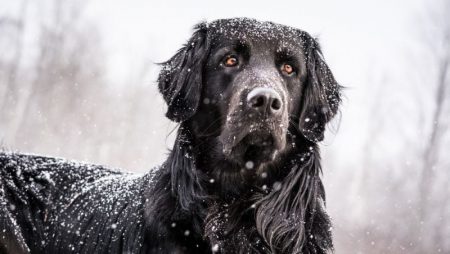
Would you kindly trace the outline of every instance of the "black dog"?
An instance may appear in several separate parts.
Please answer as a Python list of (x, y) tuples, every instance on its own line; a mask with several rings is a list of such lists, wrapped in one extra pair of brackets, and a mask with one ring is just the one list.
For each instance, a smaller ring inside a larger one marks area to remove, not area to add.
[(181, 123), (174, 147), (165, 163), (157, 170), (142, 176), (131, 175), (93, 165), (85, 165), (53, 158), (7, 153), (0, 154), (0, 252), (5, 253), (270, 253), (327, 253), (332, 251), (331, 227), (329, 218), (324, 210), (324, 189), (320, 178), (321, 170), (318, 143), (323, 139), (326, 123), (336, 114), (340, 100), (340, 87), (324, 61), (318, 43), (306, 32), (277, 24), (247, 19), (226, 19), (198, 25), (191, 39), (163, 67), (158, 80), (160, 90), (168, 105), (167, 118)]

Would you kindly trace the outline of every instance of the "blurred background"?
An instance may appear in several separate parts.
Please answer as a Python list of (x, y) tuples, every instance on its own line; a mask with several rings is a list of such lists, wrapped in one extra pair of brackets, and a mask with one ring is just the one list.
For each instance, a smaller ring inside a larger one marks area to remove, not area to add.
[(326, 140), (322, 144), (328, 210), (333, 219), (336, 253), (450, 253), (450, 1), (400, 0), (287, 1), (260, 1), (253, 3), (235, 0), (222, 2), (208, 1), (181, 1), (39, 0), (0, 0), (0, 147), (9, 150), (63, 157), (122, 168), (128, 171), (145, 172), (163, 162), (173, 142), (175, 125), (164, 118), (165, 106), (155, 86), (159, 68), (156, 63), (167, 60), (190, 36), (193, 25), (201, 21), (243, 16), (272, 21), (303, 29), (319, 37), (326, 59), (338, 80), (346, 87), (341, 113), (330, 126)]

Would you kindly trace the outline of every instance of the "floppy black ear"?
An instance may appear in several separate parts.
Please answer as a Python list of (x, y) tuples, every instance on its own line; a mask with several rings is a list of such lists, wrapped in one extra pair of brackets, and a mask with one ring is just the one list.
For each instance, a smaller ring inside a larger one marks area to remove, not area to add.
[(189, 40), (171, 59), (166, 62), (162, 63), (162, 69), (158, 78), (158, 83), (159, 89), (168, 106), (166, 116), (170, 119), (177, 122), (181, 122), (189, 118), (194, 115), (199, 104), (201, 95), (202, 79), (202, 73), (204, 64), (209, 52), (209, 42), (207, 36), (207, 27), (206, 23), (201, 23), (195, 27), (195, 31)]
[(316, 40), (306, 33), (303, 33), (305, 45), (307, 76), (302, 96), (301, 111), (299, 121), (299, 128), (304, 137), (313, 142), (323, 141), (326, 123), (330, 121), (337, 112), (341, 100), (340, 95), (341, 86), (336, 81), (331, 71), (324, 60), (320, 47)]

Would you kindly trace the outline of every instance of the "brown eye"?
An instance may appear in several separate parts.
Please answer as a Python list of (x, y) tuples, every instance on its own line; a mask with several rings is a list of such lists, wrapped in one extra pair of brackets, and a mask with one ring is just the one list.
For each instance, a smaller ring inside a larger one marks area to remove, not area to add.
[(238, 61), (236, 57), (232, 56), (227, 56), (225, 59), (224, 64), (225, 66), (230, 67), (236, 66), (238, 63)]
[(288, 64), (284, 64), (282, 67), (282, 71), (285, 73), (290, 75), (291, 74), (295, 71), (294, 70), (292, 66)]

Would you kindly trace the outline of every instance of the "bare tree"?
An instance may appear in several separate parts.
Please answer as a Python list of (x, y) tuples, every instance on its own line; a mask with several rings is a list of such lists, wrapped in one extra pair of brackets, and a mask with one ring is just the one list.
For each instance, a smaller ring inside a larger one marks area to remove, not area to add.
[(436, 166), (439, 159), (440, 150), (444, 149), (441, 142), (445, 131), (449, 128), (447, 120), (443, 115), (444, 108), (449, 106), (447, 103), (449, 88), (450, 90), (450, 82), (448, 77), (450, 60), (450, 21), (448, 18), (450, 15), (450, 3), (444, 1), (443, 7), (435, 18), (444, 20), (444, 22), (435, 22), (436, 28), (433, 35), (434, 40), (429, 50), (434, 51), (434, 55), (433, 59), (437, 70), (436, 74), (437, 76), (433, 101), (434, 102), (432, 116), (430, 132), (424, 148), (423, 161), (419, 186), (420, 205), (420, 217), (421, 221), (425, 220), (428, 213), (431, 189), (433, 185), (433, 181), (436, 173)]
[[(5, 30), (9, 30), (9, 36), (5, 38), (11, 41), (13, 48), (8, 50), (12, 53), (10, 59), (4, 59), (0, 60), (0, 72), (7, 80), (2, 81), (4, 90), (0, 90), (0, 112), (6, 113), (6, 109), (11, 110), (10, 105), (14, 105), (19, 96), (18, 77), (19, 70), (22, 60), (24, 37), (24, 31), (26, 24), (26, 13), (28, 4), (28, 0), (23, 0), (21, 4), (20, 4), (18, 17), (0, 17), (0, 31)], [(9, 119), (4, 119), (5, 121)]]

